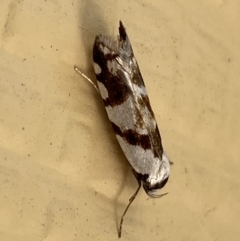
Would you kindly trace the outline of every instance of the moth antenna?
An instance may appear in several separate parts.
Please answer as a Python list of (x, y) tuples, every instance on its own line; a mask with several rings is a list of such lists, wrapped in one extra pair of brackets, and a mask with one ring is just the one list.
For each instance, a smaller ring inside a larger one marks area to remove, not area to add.
[(141, 187), (141, 181), (138, 181), (139, 186), (138, 187), (134, 194), (133, 194), (129, 200), (129, 202), (126, 208), (121, 217), (119, 228), (118, 233), (118, 237), (121, 238), (122, 226), (124, 217), (132, 202), (133, 202), (137, 195)]
[(74, 70), (87, 80), (89, 82), (90, 82), (97, 91), (100, 95), (100, 93), (99, 90), (96, 84), (88, 77), (76, 66), (74, 66)]

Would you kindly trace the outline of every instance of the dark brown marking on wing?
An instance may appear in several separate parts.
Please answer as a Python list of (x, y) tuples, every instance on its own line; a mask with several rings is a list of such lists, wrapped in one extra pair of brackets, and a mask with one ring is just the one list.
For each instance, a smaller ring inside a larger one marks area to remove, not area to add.
[[(134, 55), (132, 47), (128, 36), (126, 32), (126, 30), (121, 21), (120, 20), (119, 32), (121, 45), (123, 49), (129, 52), (128, 59), (129, 64), (133, 75), (132, 78), (132, 82), (137, 85), (146, 87), (145, 86), (140, 70), (136, 60), (136, 64), (134, 64), (133, 57), (134, 59)], [(119, 56), (124, 58), (125, 60), (126, 56), (123, 56)]]
[[(142, 129), (146, 128), (151, 142), (151, 147), (154, 153), (154, 156), (157, 157), (161, 159), (162, 158), (163, 150), (161, 139), (161, 136), (157, 124), (156, 127), (153, 129), (151, 125), (147, 125), (150, 123), (145, 123), (142, 117), (142, 113), (138, 110), (136, 110), (136, 122), (140, 127), (141, 125)], [(148, 117), (150, 121), (153, 120), (155, 120), (155, 117), (150, 104), (148, 96), (144, 95), (142, 95), (137, 99), (140, 110), (141, 109), (143, 109), (147, 108), (150, 114), (150, 116)]]
[(140, 105), (141, 104), (142, 106), (146, 106), (151, 114), (152, 118), (155, 119), (153, 111), (151, 107), (150, 102), (148, 96), (144, 95), (141, 95), (141, 98), (138, 99)]
[(140, 134), (133, 130), (129, 129), (125, 130), (121, 130), (120, 127), (115, 124), (116, 123), (111, 122), (113, 129), (115, 133), (115, 134), (120, 136), (131, 145), (140, 146), (145, 150), (150, 149), (151, 147), (151, 143), (148, 135)]
[(143, 87), (141, 86), (145, 87), (145, 85), (140, 71), (139, 67), (137, 63), (137, 62), (136, 60), (136, 65), (133, 65), (132, 63), (132, 71), (133, 73), (132, 82), (140, 87)]
[(95, 43), (93, 49), (93, 61), (99, 65), (101, 69), (101, 73), (97, 75), (96, 76), (98, 81), (102, 83), (104, 85), (108, 92), (108, 97), (104, 102), (105, 106), (112, 106), (119, 105), (125, 101), (127, 97), (131, 92), (131, 91), (124, 80), (120, 75), (113, 75), (109, 70), (107, 65), (107, 61), (115, 61), (115, 59), (117, 55), (115, 54), (109, 54), (105, 55), (101, 50), (99, 46), (100, 44), (99, 40), (99, 36), (97, 36), (95, 40)]
[(119, 28), (120, 40), (124, 40), (125, 41), (126, 40), (128, 36), (127, 35), (126, 30), (122, 23), (122, 21), (120, 21), (119, 24)]
[(157, 124), (155, 130), (150, 130), (149, 135), (150, 141), (151, 139), (152, 149), (154, 153), (154, 156), (159, 158), (162, 159), (163, 149), (162, 144), (161, 137)]

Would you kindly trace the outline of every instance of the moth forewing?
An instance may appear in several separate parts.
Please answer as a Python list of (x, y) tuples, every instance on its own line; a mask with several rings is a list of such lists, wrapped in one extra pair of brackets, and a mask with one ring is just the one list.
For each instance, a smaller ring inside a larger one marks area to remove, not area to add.
[[(93, 48), (93, 54), (94, 70), (96, 75), (98, 88), (95, 88), (99, 91), (104, 103), (107, 114), (111, 123), (117, 139), (127, 159), (138, 182), (138, 187), (133, 196), (129, 199), (129, 203), (126, 208), (121, 217), (118, 233), (119, 237), (121, 237), (123, 219), (129, 207), (135, 198), (143, 182), (143, 188), (150, 197), (160, 197), (166, 194), (158, 194), (157, 192), (165, 185), (168, 180), (170, 172), (170, 163), (163, 150), (161, 138), (160, 134), (149, 100), (143, 79), (133, 52), (132, 47), (122, 22), (120, 20), (119, 35), (116, 40), (109, 36), (99, 35), (96, 36)], [(89, 77), (83, 76), (84, 77), (89, 81)], [(91, 83), (96, 87), (91, 80)]]

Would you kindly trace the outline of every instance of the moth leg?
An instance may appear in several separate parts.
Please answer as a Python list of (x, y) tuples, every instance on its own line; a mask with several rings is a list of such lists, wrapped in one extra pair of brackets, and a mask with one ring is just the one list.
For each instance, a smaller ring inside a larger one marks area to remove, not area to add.
[(97, 91), (100, 95), (100, 93), (99, 90), (96, 84), (88, 77), (76, 66), (74, 66), (74, 70), (87, 80), (89, 82), (90, 82)]
[(129, 202), (126, 208), (121, 217), (119, 228), (118, 233), (118, 237), (121, 238), (122, 226), (124, 217), (131, 204), (134, 200), (138, 193), (141, 187), (141, 181), (138, 181), (138, 185), (139, 185), (137, 189), (134, 194), (133, 194), (129, 200)]

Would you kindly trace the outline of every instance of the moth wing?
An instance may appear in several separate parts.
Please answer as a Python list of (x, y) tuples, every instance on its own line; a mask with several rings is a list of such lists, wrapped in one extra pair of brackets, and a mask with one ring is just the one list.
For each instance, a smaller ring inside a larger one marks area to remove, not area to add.
[(136, 172), (143, 174), (151, 174), (157, 166), (159, 166), (162, 159), (163, 150), (159, 130), (152, 110), (149, 101), (145, 85), (132, 49), (131, 44), (122, 23), (120, 21), (119, 33), (120, 35), (117, 41), (108, 36), (98, 35), (95, 40), (93, 52), (94, 67), (97, 79), (98, 86), (105, 105), (106, 110), (116, 135), (118, 141), (123, 151), (129, 162)]

